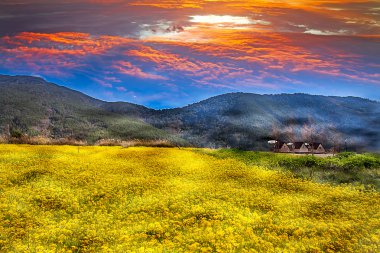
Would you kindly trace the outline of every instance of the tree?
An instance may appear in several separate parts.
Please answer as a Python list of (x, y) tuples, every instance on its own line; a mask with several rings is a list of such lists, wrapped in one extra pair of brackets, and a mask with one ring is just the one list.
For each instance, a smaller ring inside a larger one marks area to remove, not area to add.
[(338, 131), (336, 126), (332, 124), (331, 123), (328, 127), (329, 132), (328, 137), (333, 147), (333, 151), (334, 155), (335, 153), (340, 151), (340, 148), (342, 144), (344, 141), (343, 135)]
[(279, 149), (279, 139), (281, 134), (278, 126), (274, 121), (272, 124), (272, 127), (271, 134), (270, 138), (275, 141), (276, 141), (273, 146), (274, 150), (275, 151)]
[(287, 142), (289, 142), (294, 143), (296, 140), (296, 135), (294, 126), (295, 126), (293, 119), (291, 118), (289, 121), (289, 123), (287, 125), (284, 129), (283, 134)]
[(321, 127), (318, 127), (314, 120), (311, 118), (309, 118), (309, 120), (308, 124), (304, 124), (302, 129), (301, 130), (301, 135), (304, 141), (308, 143), (310, 145), (312, 154), (314, 154), (314, 143), (320, 142), (322, 138), (322, 134)]

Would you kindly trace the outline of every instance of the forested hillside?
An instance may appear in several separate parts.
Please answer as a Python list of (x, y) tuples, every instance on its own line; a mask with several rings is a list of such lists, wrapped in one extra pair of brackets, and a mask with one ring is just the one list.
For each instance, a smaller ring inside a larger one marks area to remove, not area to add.
[(298, 141), (321, 142), (328, 146), (347, 146), (351, 149), (362, 150), (380, 150), (380, 102), (354, 97), (332, 97), (296, 94), (263, 95), (243, 93), (234, 93), (217, 96), (182, 108), (159, 110), (150, 109), (143, 106), (124, 102), (107, 102), (95, 99), (76, 91), (47, 82), (40, 78), (23, 76), (0, 76), (0, 128), (3, 135), (42, 135), (51, 138), (63, 138), (68, 137), (93, 143), (100, 139), (110, 139), (131, 140), (135, 139), (150, 140), (168, 140), (179, 145), (191, 145), (203, 147), (227, 147), (264, 150), (268, 149), (267, 141), (274, 138), (290, 142)]

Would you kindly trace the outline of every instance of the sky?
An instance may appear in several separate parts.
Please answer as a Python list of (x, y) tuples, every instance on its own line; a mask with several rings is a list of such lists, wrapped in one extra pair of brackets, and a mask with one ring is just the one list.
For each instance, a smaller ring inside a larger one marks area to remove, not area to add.
[(106, 101), (125, 101), (144, 105), (153, 108), (167, 108), (180, 107), (217, 95), (232, 92), (249, 92), (263, 94), (292, 93), (305, 93), (338, 96), (358, 96), (380, 101), (380, 2), (360, 0), (297, 0), (293, 1), (267, 0), (230, 0), (226, 1), (204, 0), (66, 0), (59, 1), (42, 0), (0, 0), (0, 74), (40, 76), (51, 82), (57, 83)]

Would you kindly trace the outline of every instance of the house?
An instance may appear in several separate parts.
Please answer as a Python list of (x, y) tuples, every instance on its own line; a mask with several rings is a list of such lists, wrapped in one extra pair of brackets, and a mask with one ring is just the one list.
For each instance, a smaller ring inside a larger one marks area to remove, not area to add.
[(273, 143), (272, 151), (275, 152), (280, 152), (280, 150), (282, 146), (284, 143), (285, 142), (279, 141), (275, 141), (274, 145)]
[(309, 148), (309, 144), (308, 143), (300, 142), (295, 142), (294, 144), (294, 148), (293, 152), (296, 153), (308, 153), (310, 152)]
[(322, 144), (320, 143), (313, 143), (311, 146), (312, 150), (311, 152), (315, 154), (322, 154), (326, 153), (326, 151)]
[(274, 141), (270, 141), (270, 145), (272, 145), (271, 150), (274, 152), (285, 153), (289, 153), (310, 154), (325, 154), (326, 150), (325, 149), (321, 143), (311, 143), (311, 144), (304, 142), (287, 143), (280, 141), (276, 141), (272, 140)]
[(279, 149), (279, 152), (282, 153), (291, 153), (293, 150), (292, 146), (287, 144), (288, 143), (282, 143), (282, 144)]

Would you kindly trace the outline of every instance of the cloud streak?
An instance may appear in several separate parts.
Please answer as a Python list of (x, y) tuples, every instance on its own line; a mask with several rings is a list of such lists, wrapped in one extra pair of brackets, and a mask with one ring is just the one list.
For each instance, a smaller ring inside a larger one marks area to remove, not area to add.
[(119, 71), (119, 73), (142, 79), (162, 80), (167, 80), (167, 78), (166, 77), (155, 74), (145, 72), (140, 68), (131, 64), (130, 62), (124, 61), (118, 61), (113, 67)]

